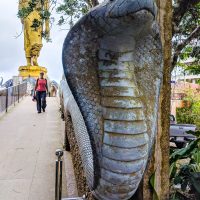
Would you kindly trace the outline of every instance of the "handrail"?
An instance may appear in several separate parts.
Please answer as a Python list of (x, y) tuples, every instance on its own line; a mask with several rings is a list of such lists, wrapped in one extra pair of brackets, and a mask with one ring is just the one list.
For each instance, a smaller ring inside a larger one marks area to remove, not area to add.
[(0, 88), (0, 113), (5, 111), (6, 113), (8, 110), (8, 109), (11, 105), (15, 105), (16, 101), (17, 102), (19, 103), (20, 99), (24, 97), (22, 96), (25, 96), (27, 92), (27, 83), (23, 83), (18, 85), (10, 87), (3, 89), (5, 88)]
[(55, 187), (55, 200), (61, 200), (62, 196), (62, 170), (63, 160), (62, 162), (63, 151), (61, 149), (57, 149), (55, 155), (56, 153), (57, 158), (56, 163), (56, 174), (55, 178), (56, 176)]
[(55, 153), (56, 157), (57, 155), (56, 166), (55, 183), (55, 200), (86, 200), (86, 195), (82, 196), (84, 197), (67, 198), (62, 198), (62, 175), (63, 163), (62, 159), (64, 152), (63, 154), (63, 150), (59, 149), (57, 149)]

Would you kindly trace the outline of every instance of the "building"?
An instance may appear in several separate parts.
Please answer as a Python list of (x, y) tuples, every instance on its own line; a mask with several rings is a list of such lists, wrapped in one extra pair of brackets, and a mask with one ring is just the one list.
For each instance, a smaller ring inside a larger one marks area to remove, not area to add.
[[(193, 82), (191, 81), (196, 79), (196, 75), (194, 78), (192, 74), (192, 76), (184, 76), (188, 79), (186, 79), (183, 81), (182, 81), (181, 77), (177, 80), (179, 81), (172, 81), (171, 84), (171, 114), (175, 116), (176, 116), (176, 108), (184, 107), (184, 101), (183, 101), (186, 96), (187, 91), (188, 92), (190, 92), (194, 95), (200, 95), (200, 85), (195, 83), (191, 83)], [(188, 82), (185, 80), (188, 80), (192, 82)], [(200, 79), (200, 76), (199, 77)]]

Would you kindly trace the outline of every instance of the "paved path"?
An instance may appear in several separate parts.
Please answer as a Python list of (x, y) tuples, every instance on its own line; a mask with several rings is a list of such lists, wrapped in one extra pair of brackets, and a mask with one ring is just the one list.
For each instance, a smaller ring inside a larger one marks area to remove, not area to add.
[[(27, 97), (7, 114), (0, 118), (0, 200), (54, 200), (55, 162), (55, 150), (60, 147), (62, 147), (61, 137), (62, 130), (58, 104), (56, 98), (47, 98), (47, 104), (48, 104), (46, 113), (37, 114), (34, 102), (31, 101), (31, 98)], [(63, 196), (66, 197), (66, 191), (63, 191)], [(65, 187), (65, 180), (64, 182), (64, 189)], [(66, 180), (65, 177), (62, 179)]]

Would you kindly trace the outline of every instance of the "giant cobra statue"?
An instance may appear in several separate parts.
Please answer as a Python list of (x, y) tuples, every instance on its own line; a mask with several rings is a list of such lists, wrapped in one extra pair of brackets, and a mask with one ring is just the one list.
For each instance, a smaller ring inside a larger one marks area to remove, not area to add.
[(149, 159), (151, 155), (152, 146), (155, 140), (157, 129), (157, 124), (158, 102), (163, 73), (162, 60), (162, 50), (159, 31), (156, 19), (156, 7), (153, 0), (106, 0), (105, 2), (94, 8), (86, 15), (70, 30), (65, 40), (63, 48), (63, 60), (64, 76), (61, 84), (62, 92), (61, 96), (63, 100), (62, 106), (65, 113), (67, 136), (72, 152), (77, 180), (78, 187), (80, 192), (83, 182), (80, 177), (85, 177), (87, 186), (95, 199), (104, 200), (121, 200), (130, 199), (136, 191), (141, 181)]

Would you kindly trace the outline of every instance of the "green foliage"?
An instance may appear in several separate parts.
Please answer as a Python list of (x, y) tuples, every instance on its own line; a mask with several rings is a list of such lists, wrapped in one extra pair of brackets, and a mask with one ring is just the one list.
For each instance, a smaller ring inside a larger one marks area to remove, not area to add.
[(32, 12), (32, 8), (29, 6), (30, 7), (20, 9), (18, 12), (17, 16), (22, 19), (24, 19)]
[(89, 6), (86, 2), (85, 0), (63, 0), (63, 4), (62, 4), (58, 7), (57, 8), (57, 12), (60, 14), (62, 14), (58, 23), (60, 25), (64, 24), (65, 23), (70, 23), (71, 27), (73, 25), (74, 21), (75, 21), (81, 17), (89, 11)]
[[(44, 0), (32, 0), (28, 3), (28, 6), (26, 7), (21, 8), (18, 12), (17, 16), (21, 19), (24, 20), (27, 16), (28, 18), (28, 15), (36, 9), (37, 9), (37, 3), (40, 1), (41, 1), (41, 4), (43, 7), (44, 8)], [(32, 26), (31, 26), (36, 32), (38, 28), (43, 25), (43, 21), (45, 20), (49, 20), (51, 15), (51, 14), (48, 10), (44, 9), (42, 9), (40, 12), (40, 14), (42, 21), (37, 20), (39, 19), (34, 19), (32, 23)], [(47, 40), (47, 42), (50, 41), (49, 34), (45, 32), (42, 33), (43, 38)], [(55, 4), (54, 0), (52, 0), (52, 5), (53, 3)]]
[(192, 107), (193, 113), (200, 115), (200, 101), (196, 101), (198, 102), (193, 103)]
[(195, 90), (189, 89), (185, 91), (186, 95), (185, 99), (184, 97), (185, 103), (184, 101), (185, 106), (182, 108), (177, 108), (176, 111), (176, 118), (178, 123), (195, 124), (200, 130), (200, 96)]
[(197, 136), (195, 137), (200, 137), (200, 131), (198, 130), (194, 131), (196, 132), (190, 130), (185, 133), (190, 134)]
[(156, 177), (155, 173), (157, 172), (154, 172), (151, 176), (149, 180), (149, 183), (153, 191), (153, 200), (159, 200), (158, 193), (157, 195), (156, 186), (155, 188), (156, 182), (155, 183), (156, 179), (155, 177)]
[(38, 0), (32, 0), (28, 3), (28, 7), (20, 9), (18, 12), (18, 14), (17, 14), (19, 18), (24, 19), (35, 9), (38, 2)]
[(191, 164), (191, 168), (193, 172), (200, 172), (200, 151), (197, 151), (193, 153), (192, 156), (193, 163)]
[[(186, 67), (184, 67), (185, 71), (189, 73), (190, 74), (196, 75), (200, 74), (200, 65), (196, 64), (198, 65), (191, 64), (193, 65), (186, 65)], [(197, 83), (200, 84), (200, 80), (198, 80)]]
[[(38, 2), (39, 1), (41, 1), (42, 6), (44, 6), (44, 0), (31, 0), (28, 4), (28, 6), (27, 7), (23, 7), (23, 8), (19, 10), (17, 16), (22, 19), (25, 19), (30, 13), (34, 11), (34, 8), (35, 10)], [(51, 13), (47, 10), (43, 9), (40, 13), (41, 18), (44, 20), (49, 19), (51, 15)]]
[[(174, 151), (170, 156), (170, 171), (171, 189), (173, 192), (172, 198), (171, 199), (177, 200), (181, 199), (185, 199), (185, 197), (184, 192), (188, 193), (192, 193), (196, 196), (197, 200), (200, 196), (200, 187), (199, 189), (200, 181), (200, 151), (199, 144), (200, 138), (199, 138), (194, 141), (190, 142), (190, 143), (187, 147)], [(174, 186), (179, 185), (182, 187), (178, 189)]]
[(47, 10), (42, 10), (44, 11), (40, 13), (42, 19), (45, 20), (50, 19), (51, 13)]
[[(193, 108), (196, 107), (195, 102), (192, 106), (184, 108), (176, 108), (176, 115), (177, 123), (194, 124), (198, 126), (199, 128), (200, 126), (200, 115), (196, 113), (197, 110)], [(199, 102), (198, 103), (199, 105)]]
[(199, 19), (200, 13), (200, 4), (199, 2), (196, 6), (192, 7), (189, 8), (183, 17), (179, 26), (179, 30), (177, 34), (184, 36), (189, 36), (194, 29), (200, 24), (200, 17)]
[[(196, 6), (188, 8), (187, 12), (185, 14), (182, 19), (180, 25), (179, 23), (178, 30), (175, 34), (173, 40), (173, 44), (174, 50), (178, 44), (182, 43), (182, 41), (189, 37), (194, 30), (200, 25), (200, 4), (199, 2)], [(200, 56), (199, 36), (194, 37), (190, 43), (184, 47), (179, 56), (179, 60), (182, 62), (178, 62), (177, 65), (183, 67), (188, 73), (193, 74), (200, 74), (200, 62), (199, 64)], [(183, 64), (183, 62), (190, 58), (191, 59), (192, 58), (193, 59), (192, 63), (189, 63)]]
[(32, 26), (30, 27), (34, 28), (35, 31), (37, 31), (37, 30), (42, 24), (38, 19), (34, 19), (32, 23)]
[[(190, 143), (187, 147), (180, 149), (177, 150), (173, 152), (170, 156), (170, 163), (171, 165), (176, 162), (176, 161), (180, 159), (184, 159), (191, 156), (192, 154), (193, 156), (194, 150), (196, 153), (196, 149), (198, 146), (198, 144), (200, 140), (200, 138), (197, 139), (191, 142)], [(173, 171), (172, 169), (171, 171)]]
[[(199, 64), (200, 56), (200, 46), (198, 46), (192, 45), (194, 46), (189, 45), (187, 46), (186, 46), (183, 50), (180, 55), (181, 62), (178, 62), (178, 66), (182, 67), (185, 71), (186, 73), (191, 74), (197, 75), (200, 74), (200, 62)], [(193, 59), (191, 63), (185, 63), (183, 62), (187, 60), (187, 59), (191, 58), (190, 59), (192, 58)]]

